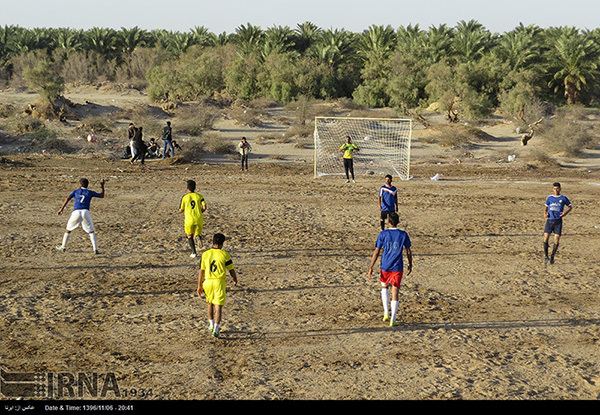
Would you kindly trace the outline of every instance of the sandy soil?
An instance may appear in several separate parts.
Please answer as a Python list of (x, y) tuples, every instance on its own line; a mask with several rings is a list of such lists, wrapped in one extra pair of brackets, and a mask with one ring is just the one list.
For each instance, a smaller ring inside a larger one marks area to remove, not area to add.
[[(600, 314), (598, 310), (600, 227), (600, 160), (594, 155), (556, 167), (531, 166), (511, 124), (500, 123), (487, 130), (499, 139), (473, 148), (469, 157), (420, 142), (423, 131), (416, 131), (410, 181), (394, 183), (399, 187), (401, 224), (413, 241), (414, 272), (406, 277), (401, 291), (399, 326), (392, 328), (383, 323), (378, 283), (365, 278), (378, 230), (377, 190), (382, 183), (381, 177), (359, 177), (356, 184), (346, 184), (338, 177), (313, 179), (311, 150), (272, 144), (256, 145), (249, 172), (241, 174), (235, 161), (207, 159), (201, 164), (177, 165), (153, 160), (146, 171), (125, 161), (94, 156), (4, 155), (0, 167), (0, 353), (3, 369), (9, 372), (115, 373), (123, 399), (142, 391), (150, 399), (261, 399), (413, 399), (418, 400), (459, 399), (580, 399), (600, 399)], [(208, 335), (205, 303), (195, 295), (199, 260), (190, 258), (183, 231), (183, 218), (177, 209), (187, 178), (194, 178), (207, 201), (205, 236), (221, 231), (229, 237), (226, 246), (238, 270), (240, 285), (229, 288), (221, 340)], [(59, 206), (83, 175), (95, 191), (101, 178), (106, 179), (106, 199), (94, 199), (92, 208), (101, 254), (93, 255), (89, 239), (81, 229), (74, 231), (65, 254), (54, 249), (61, 240), (67, 216), (56, 216)], [(560, 180), (575, 209), (565, 220), (565, 230), (555, 265), (542, 264), (543, 204), (555, 180)], [(239, 139), (240, 127), (218, 124), (222, 134)], [(243, 133), (252, 140), (261, 132), (248, 128)], [(505, 154), (518, 154), (516, 162), (507, 163)], [(271, 157), (276, 153), (286, 154), (284, 160)], [(429, 180), (438, 172), (443, 180)]]

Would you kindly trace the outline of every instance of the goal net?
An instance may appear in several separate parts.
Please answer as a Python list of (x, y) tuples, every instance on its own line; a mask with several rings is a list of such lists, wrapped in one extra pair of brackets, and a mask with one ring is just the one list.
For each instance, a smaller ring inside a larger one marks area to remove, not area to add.
[(363, 173), (372, 173), (391, 174), (403, 180), (409, 180), (410, 149), (412, 132), (412, 120), (405, 119), (352, 118), (348, 117), (315, 117), (315, 127), (314, 136), (315, 144), (314, 171), (315, 177), (326, 175), (345, 175), (340, 148), (346, 141), (347, 135), (360, 150), (354, 152), (354, 170), (357, 175)]

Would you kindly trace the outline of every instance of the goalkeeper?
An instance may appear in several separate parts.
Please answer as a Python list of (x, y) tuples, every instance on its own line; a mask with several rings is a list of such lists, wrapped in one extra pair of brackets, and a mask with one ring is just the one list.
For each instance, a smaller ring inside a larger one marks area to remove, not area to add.
[(353, 165), (353, 155), (354, 151), (361, 151), (356, 144), (352, 143), (350, 136), (346, 136), (346, 142), (340, 147), (339, 151), (343, 152), (343, 156), (345, 172), (347, 178), (346, 183), (349, 183), (351, 175), (353, 183), (357, 183), (355, 181)]

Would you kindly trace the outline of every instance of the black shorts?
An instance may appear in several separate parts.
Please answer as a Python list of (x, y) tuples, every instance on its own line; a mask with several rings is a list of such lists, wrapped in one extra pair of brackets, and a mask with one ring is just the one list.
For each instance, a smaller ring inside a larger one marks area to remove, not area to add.
[(562, 223), (563, 223), (562, 219), (558, 219), (552, 220), (553, 219), (548, 219), (545, 226), (544, 233), (553, 233), (557, 235), (561, 235), (562, 229)]
[(389, 214), (394, 213), (394, 211), (381, 211), (381, 217), (380, 215), (381, 220), (385, 220), (388, 219)]

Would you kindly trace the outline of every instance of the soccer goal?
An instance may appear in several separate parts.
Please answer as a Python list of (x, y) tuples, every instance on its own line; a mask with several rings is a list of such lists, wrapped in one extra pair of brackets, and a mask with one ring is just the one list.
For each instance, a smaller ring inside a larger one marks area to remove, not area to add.
[(314, 170), (315, 177), (327, 175), (344, 175), (344, 169), (341, 157), (340, 146), (346, 142), (346, 137), (349, 136), (354, 144), (358, 145), (359, 151), (354, 153), (354, 173), (372, 173), (391, 174), (403, 180), (408, 180), (410, 176), (410, 151), (412, 131), (412, 120), (406, 119), (361, 118), (339, 117), (315, 117), (315, 124), (314, 139), (315, 143)]

